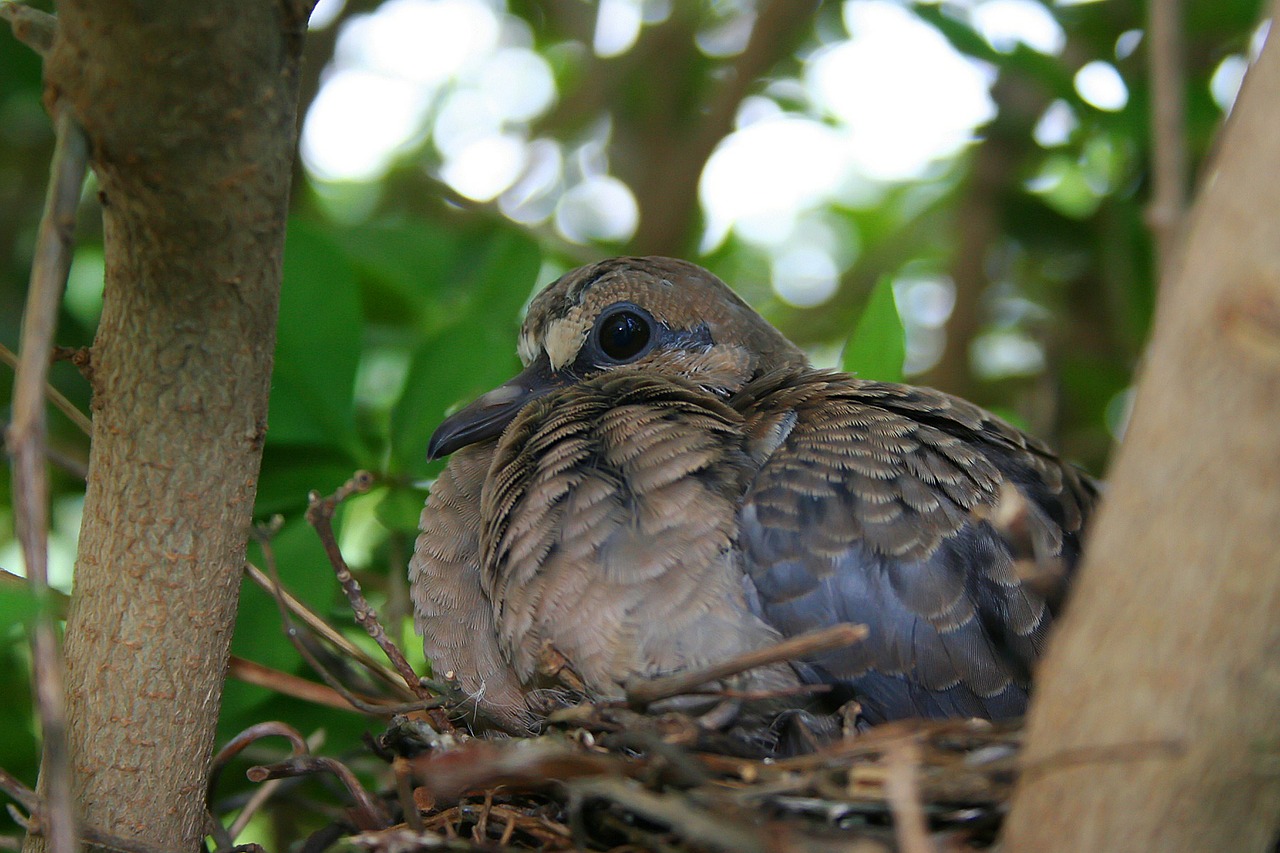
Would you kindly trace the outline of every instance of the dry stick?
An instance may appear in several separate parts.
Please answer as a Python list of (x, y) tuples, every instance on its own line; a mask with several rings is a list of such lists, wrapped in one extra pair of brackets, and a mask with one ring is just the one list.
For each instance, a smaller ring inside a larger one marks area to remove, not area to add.
[(15, 37), (28, 47), (43, 57), (50, 51), (57, 31), (57, 20), (55, 16), (16, 2), (1, 2), (0, 7), (0, 18), (8, 20)]
[(244, 571), (260, 588), (276, 597), (290, 613), (301, 621), (314, 633), (326, 640), (347, 657), (358, 661), (374, 674), (407, 699), (417, 694), (407, 689), (399, 676), (349, 640), (303, 603), (277, 584), (260, 569), (251, 563), (245, 562)]
[(319, 536), (344, 592), (349, 600), (357, 622), (381, 648), (406, 684), (416, 695), (427, 698), (416, 674), (401, 651), (389, 640), (374, 611), (362, 594), (359, 584), (352, 575), (338, 547), (331, 523), (333, 514), (339, 504), (352, 494), (367, 491), (373, 483), (373, 477), (369, 472), (359, 471), (330, 497), (322, 498), (318, 492), (310, 492), (306, 517)]
[[(92, 435), (92, 424), (89, 418), (82, 412), (67, 398), (50, 383), (46, 381), (45, 392), (48, 399), (78, 428), (86, 435)], [(19, 363), (17, 355), (0, 343), (0, 360), (16, 371)]]
[(44, 400), (58, 309), (70, 266), (76, 213), (88, 165), (88, 141), (68, 108), (56, 104), (54, 108), (57, 137), (44, 211), (39, 228), (23, 324), (13, 400), (14, 417), (8, 431), (8, 450), (13, 459), (13, 490), (17, 530), (32, 587), (41, 605), (32, 638), (36, 694), (43, 734), (43, 775), (49, 810), (45, 835), (52, 853), (73, 853), (78, 847), (71, 791), (70, 760), (67, 753), (65, 707), (60, 656), (53, 621), (48, 607), (47, 558), (49, 515), (49, 487), (45, 459), (47, 427)]
[[(27, 831), (39, 832), (42, 826), (43, 803), (39, 795), (21, 783), (17, 778), (0, 768), (0, 790), (17, 802), (30, 816), (29, 820), (17, 813), (11, 803), (8, 807), (9, 813), (14, 822)], [(123, 839), (97, 830), (89, 825), (82, 829), (86, 840), (100, 848), (123, 853), (163, 853), (141, 841)]]
[(428, 697), (406, 705), (385, 705), (369, 703), (358, 697), (324, 666), (304, 643), (281, 598), (282, 591), (272, 549), (268, 540), (255, 529), (254, 535), (258, 537), (273, 585), (272, 591), (276, 600), (285, 634), (301, 657), (321, 678), (325, 683), (353, 708), (369, 715), (386, 716), (416, 710), (429, 710), (447, 702), (444, 697)]
[[(269, 780), (253, 793), (233, 823), (229, 831), (232, 838), (239, 837), (258, 810), (267, 802), (284, 783), (284, 780)], [(318, 729), (305, 741), (309, 751), (313, 752), (324, 743), (324, 729)]]
[(425, 829), (421, 813), (413, 796), (413, 783), (411, 766), (407, 760), (400, 756), (395, 756), (392, 762), (392, 767), (396, 783), (397, 794), (406, 823), (415, 832), (421, 834)]
[(246, 773), (250, 780), (256, 782), (329, 772), (336, 776), (349, 791), (356, 803), (357, 811), (357, 822), (363, 830), (386, 828), (391, 822), (380, 802), (366, 791), (351, 770), (337, 760), (321, 756), (299, 756), (269, 765), (251, 767)]
[(737, 853), (763, 853), (770, 847), (764, 836), (741, 824), (697, 808), (684, 798), (676, 795), (653, 793), (628, 780), (604, 776), (569, 780), (565, 785), (580, 803), (585, 798), (605, 799), (647, 819), (664, 824), (698, 846)]
[(921, 746), (917, 737), (890, 741), (885, 755), (886, 773), (884, 784), (885, 794), (893, 817), (894, 831), (901, 853), (932, 853), (934, 847), (930, 839), (919, 787), (919, 768), (921, 764)]
[(407, 713), (447, 704), (450, 700), (444, 697), (400, 703), (386, 703), (364, 694), (348, 693), (364, 704), (362, 708), (354, 708), (349, 700), (340, 692), (332, 687), (232, 655), (228, 675), (250, 685), (258, 686), (306, 702), (347, 712), (357, 711), (382, 716)]
[[(318, 748), (324, 738), (320, 731), (305, 739), (296, 729), (283, 723), (274, 721), (256, 724), (238, 734), (216, 754), (211, 764), (205, 801), (211, 806), (217, 778), (231, 759), (252, 743), (265, 737), (280, 736), (290, 741), (292, 757), (307, 755)], [(271, 797), (281, 784), (281, 780), (272, 780), (261, 786), (250, 798), (240, 812), (230, 828), (226, 828), (210, 813), (210, 821), (221, 848), (231, 849), (235, 839), (243, 830), (257, 810)]]
[(1151, 0), (1148, 4), (1148, 71), (1152, 94), (1151, 117), (1151, 139), (1153, 162), (1153, 191), (1146, 213), (1146, 220), (1154, 238), (1157, 278), (1162, 281), (1167, 273), (1171, 259), (1175, 254), (1186, 210), (1187, 150), (1185, 135), (1185, 85), (1180, 32), (1181, 17), (1179, 0)]
[(695, 692), (704, 685), (751, 669), (801, 658), (805, 656), (848, 646), (867, 638), (868, 628), (864, 625), (842, 623), (785, 640), (770, 646), (744, 653), (726, 661), (697, 670), (653, 679), (634, 680), (626, 686), (626, 701), (632, 705), (644, 706), (660, 700)]

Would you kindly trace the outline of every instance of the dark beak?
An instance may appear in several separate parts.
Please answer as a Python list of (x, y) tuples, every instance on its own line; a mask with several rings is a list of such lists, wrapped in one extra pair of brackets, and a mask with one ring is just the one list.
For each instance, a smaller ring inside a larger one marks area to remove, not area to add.
[(510, 381), (481, 396), (445, 420), (436, 430), (429, 442), (428, 459), (435, 460), (469, 445), (500, 434), (526, 404), (566, 384), (567, 377), (552, 370), (547, 356), (544, 352), (536, 361)]

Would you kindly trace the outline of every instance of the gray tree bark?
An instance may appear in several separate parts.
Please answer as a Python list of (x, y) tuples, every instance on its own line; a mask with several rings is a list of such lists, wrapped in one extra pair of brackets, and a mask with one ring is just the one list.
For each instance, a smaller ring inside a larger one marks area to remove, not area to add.
[[(92, 351), (93, 442), (74, 593), (66, 633), (67, 694), (74, 795), (84, 820), (100, 830), (167, 850), (196, 850), (203, 835), (203, 800), (265, 430), (297, 105), (298, 68), (309, 3), (286, 0), (65, 0), (58, 4), (59, 32), (46, 67), (47, 97), (69, 103), (89, 137), (102, 193), (106, 260), (104, 311)], [(25, 850), (43, 850), (43, 839), (29, 836)]]
[(1164, 287), (1134, 410), (1066, 617), (1044, 661), (1030, 717), (1024, 770), (1006, 827), (1005, 849), (1015, 851), (1269, 851), (1280, 828), (1280, 206), (1280, 125), (1280, 48), (1274, 31), (1257, 65), (1250, 71), (1190, 220), (1184, 254)]

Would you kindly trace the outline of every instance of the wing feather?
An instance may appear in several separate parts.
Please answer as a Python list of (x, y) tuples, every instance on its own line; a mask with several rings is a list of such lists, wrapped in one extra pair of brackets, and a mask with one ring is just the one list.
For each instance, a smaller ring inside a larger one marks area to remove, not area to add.
[(993, 508), (1007, 483), (1028, 500), (1033, 537), (1050, 553), (1072, 566), (1077, 558), (1081, 526), (1096, 496), (1093, 484), (1038, 443), (975, 406), (929, 389), (865, 382), (836, 374), (795, 371), (759, 381), (730, 401), (746, 414), (748, 428), (775, 429), (783, 410), (791, 426), (783, 438), (760, 444), (769, 451), (743, 499), (737, 540), (761, 615), (787, 636), (843, 621), (866, 623), (872, 632), (863, 644), (816, 657), (806, 677), (846, 685), (862, 705), (864, 720), (873, 722), (907, 716), (963, 714), (997, 718), (1023, 713), (1032, 667), (1041, 652), (1052, 613), (1044, 599), (1020, 583), (1008, 544), (976, 511)]

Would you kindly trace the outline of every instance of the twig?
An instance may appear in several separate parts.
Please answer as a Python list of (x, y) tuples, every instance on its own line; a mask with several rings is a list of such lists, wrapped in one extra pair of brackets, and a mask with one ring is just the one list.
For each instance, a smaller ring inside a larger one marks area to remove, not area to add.
[(7, 443), (13, 466), (13, 490), (16, 525), (32, 589), (41, 605), (32, 636), (36, 695), (43, 733), (43, 778), (48, 801), (47, 836), (51, 853), (72, 853), (79, 848), (73, 811), (61, 661), (54, 627), (48, 606), (47, 559), (49, 516), (49, 487), (45, 459), (47, 429), (44, 396), (59, 305), (70, 266), (76, 213), (88, 166), (88, 140), (67, 107), (54, 107), (57, 137), (45, 207), (38, 232), (29, 293), (24, 315), (13, 401), (14, 417), (8, 431)]
[[(213, 794), (222, 771), (229, 761), (252, 743), (264, 737), (281, 736), (290, 741), (293, 756), (302, 755), (309, 753), (309, 744), (296, 729), (279, 722), (265, 722), (254, 725), (237, 735), (215, 755), (211, 762), (206, 784), (206, 800), (208, 829), (217, 842), (219, 852), (230, 850), (238, 833), (234, 828), (228, 829), (214, 816), (212, 807)], [(248, 803), (240, 815), (250, 808)], [(254, 796), (263, 792), (260, 788)]]
[(232, 655), (228, 675), (246, 683), (265, 688), (299, 700), (343, 711), (354, 711), (381, 716), (391, 716), (447, 706), (454, 702), (454, 696), (444, 695), (409, 702), (387, 703), (365, 695), (347, 692), (363, 704), (359, 707), (354, 707), (344, 694), (326, 684), (322, 684)]
[(57, 32), (57, 20), (55, 16), (16, 2), (0, 2), (0, 18), (8, 20), (12, 31), (17, 39), (43, 57), (49, 53)]
[(751, 669), (801, 658), (813, 654), (849, 646), (866, 638), (868, 631), (867, 626), (842, 623), (782, 641), (773, 645), (745, 653), (726, 661), (697, 670), (653, 679), (634, 680), (626, 686), (627, 702), (634, 706), (644, 706), (660, 700), (695, 692), (704, 685)]
[[(218, 776), (229, 761), (250, 744), (263, 737), (282, 736), (290, 741), (293, 756), (307, 755), (319, 747), (323, 741), (323, 731), (317, 731), (309, 738), (303, 739), (297, 730), (281, 722), (268, 722), (255, 725), (240, 733), (215, 756), (212, 763), (206, 795), (207, 802), (212, 806), (214, 788)], [(256, 790), (241, 810), (230, 828), (224, 828), (211, 813), (210, 818), (215, 829), (219, 830), (219, 845), (231, 849), (235, 838), (241, 834), (254, 814), (280, 787), (282, 780), (271, 780)]]
[(921, 748), (918, 738), (908, 738), (890, 741), (885, 756), (886, 774), (884, 783), (885, 795), (894, 818), (894, 829), (901, 853), (933, 853), (934, 847), (931, 843), (921, 797), (918, 774), (921, 763)]
[[(284, 605), (281, 595), (281, 588), (273, 551), (268, 540), (261, 530), (255, 529), (254, 533), (257, 537), (269, 570), (273, 586), (272, 591), (278, 606), (285, 635), (305, 662), (320, 676), (322, 680), (352, 708), (371, 715), (390, 715), (400, 712), (400, 706), (381, 706), (369, 703), (358, 697), (339, 680), (316, 656), (306, 644)], [(424, 702), (432, 701), (424, 698)]]
[(252, 767), (247, 772), (247, 777), (254, 782), (331, 772), (342, 782), (356, 802), (356, 823), (361, 830), (381, 829), (390, 825), (390, 820), (380, 802), (370, 795), (363, 787), (352, 771), (339, 761), (321, 756), (300, 756), (270, 765)]
[[(66, 611), (70, 604), (70, 596), (54, 588), (49, 588), (47, 605), (52, 608), (51, 613), (56, 619), (61, 620), (66, 619)], [(29, 578), (15, 574), (0, 567), (0, 587), (13, 589), (30, 586)]]
[[(46, 380), (45, 387), (45, 393), (49, 400), (78, 428), (86, 435), (92, 435), (92, 424), (89, 418), (82, 412), (67, 398), (50, 383)], [(1, 343), (0, 345), (0, 360), (16, 371), (19, 363), (18, 356)]]
[[(10, 815), (18, 825), (30, 833), (47, 836), (42, 799), (34, 792), (5, 770), (0, 767), (0, 790), (17, 802), (30, 815), (29, 820), (20, 816), (10, 807)], [(83, 835), (85, 839), (99, 848), (120, 853), (163, 853), (159, 849), (137, 840), (125, 839), (97, 830), (90, 826), (84, 826)]]
[(633, 782), (621, 778), (603, 776), (576, 779), (566, 782), (567, 786), (578, 802), (588, 798), (598, 798), (614, 803), (647, 819), (666, 825), (697, 846), (737, 853), (764, 853), (767, 849), (764, 836), (728, 819), (696, 808), (682, 796), (657, 794), (645, 790)]
[(338, 547), (331, 523), (333, 514), (339, 504), (352, 494), (367, 491), (373, 483), (373, 476), (365, 471), (359, 471), (330, 497), (322, 498), (318, 492), (310, 492), (306, 517), (319, 536), (344, 592), (350, 602), (356, 621), (382, 649), (408, 687), (417, 695), (426, 698), (417, 675), (397, 646), (389, 640), (372, 607), (363, 596), (359, 584), (354, 578)]
[(0, 767), (0, 791), (2, 791), (14, 800), (28, 812), (35, 812), (39, 806), (40, 799), (36, 793), (7, 771)]
[(399, 693), (405, 698), (416, 696), (415, 692), (407, 689), (399, 675), (378, 661), (335, 629), (306, 605), (276, 583), (264, 571), (246, 561), (244, 571), (260, 588), (276, 597), (291, 614), (300, 620), (317, 635), (327, 641), (348, 658), (356, 660)]
[(1152, 180), (1153, 190), (1146, 212), (1146, 220), (1154, 238), (1157, 279), (1162, 281), (1168, 273), (1171, 260), (1176, 253), (1187, 204), (1187, 145), (1185, 135), (1185, 85), (1182, 55), (1180, 0), (1151, 0), (1148, 4), (1148, 71), (1152, 96), (1151, 111)]
[(392, 762), (392, 767), (396, 783), (397, 796), (400, 802), (405, 821), (414, 832), (421, 834), (424, 830), (421, 812), (413, 796), (412, 775), (412, 770), (407, 760), (400, 756), (395, 756)]

